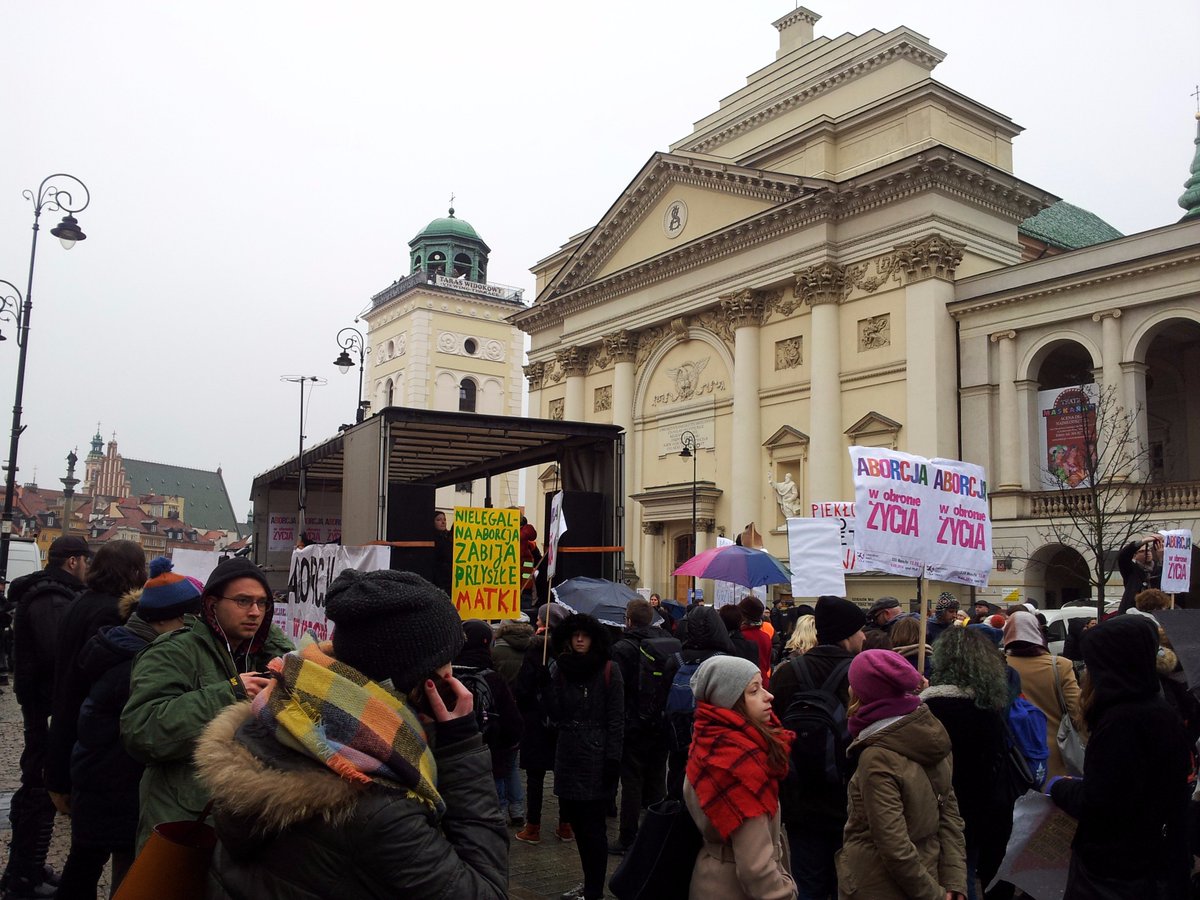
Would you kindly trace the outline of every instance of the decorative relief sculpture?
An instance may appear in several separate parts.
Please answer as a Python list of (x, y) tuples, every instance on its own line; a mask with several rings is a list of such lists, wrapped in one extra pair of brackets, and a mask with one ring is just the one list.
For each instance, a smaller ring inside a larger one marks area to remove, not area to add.
[(437, 346), (438, 351), (443, 353), (452, 354), (456, 353), (458, 348), (459, 342), (457, 338), (454, 334), (447, 332), (441, 332), (438, 337)]
[(586, 374), (589, 362), (590, 354), (587, 348), (579, 347), (570, 347), (556, 352), (555, 356), (566, 377), (578, 376)]
[(594, 394), (594, 412), (599, 412), (611, 410), (612, 406), (612, 385), (606, 385), (595, 389)]
[(548, 408), (549, 412), (549, 419), (559, 421), (564, 420), (564, 412), (565, 402), (563, 398), (558, 398), (550, 400)]
[(504, 346), (499, 340), (489, 340), (484, 344), (483, 353), (486, 358), (493, 361), (502, 361), (504, 356)]
[(776, 496), (777, 503), (785, 518), (797, 517), (801, 515), (802, 507), (799, 495), (799, 487), (793, 480), (791, 473), (786, 473), (782, 482), (775, 482), (769, 469), (766, 477)]
[(700, 377), (710, 361), (710, 356), (701, 360), (687, 361), (678, 366), (667, 369), (665, 375), (674, 382), (674, 391), (655, 395), (653, 401), (654, 405), (662, 405), (687, 401), (701, 395), (714, 393), (725, 390), (725, 383), (719, 379), (701, 383)]
[(937, 234), (901, 245), (896, 248), (896, 254), (900, 264), (910, 282), (934, 277), (950, 280), (956, 268), (961, 262), (965, 248), (965, 243), (949, 240)]
[(662, 535), (664, 531), (664, 523), (660, 522), (651, 522), (647, 521), (642, 523), (642, 531), (644, 535), (651, 536)]
[(541, 389), (545, 375), (547, 366), (545, 362), (536, 362), (527, 364), (523, 367), (524, 373), (528, 381), (530, 391)]
[[(876, 259), (846, 267), (846, 280), (852, 286), (868, 293), (873, 293), (890, 280), (899, 280), (900, 261), (896, 253), (890, 253)], [(873, 264), (876, 272), (875, 276), (867, 277), (866, 274)]]
[(851, 286), (847, 281), (845, 267), (829, 262), (825, 262), (810, 267), (796, 273), (796, 291), (799, 298), (810, 306), (834, 303), (840, 303), (848, 296)]
[(735, 330), (740, 327), (761, 325), (764, 317), (764, 313), (767, 305), (763, 293), (749, 290), (745, 290), (726, 296), (720, 298), (721, 309), (729, 321), (731, 328)]
[(636, 332), (623, 329), (604, 336), (604, 345), (608, 358), (615, 363), (636, 361), (638, 351), (640, 335)]
[(859, 352), (890, 346), (890, 312), (860, 320), (858, 322)]
[(801, 335), (775, 342), (775, 371), (800, 367), (803, 362), (803, 339)]

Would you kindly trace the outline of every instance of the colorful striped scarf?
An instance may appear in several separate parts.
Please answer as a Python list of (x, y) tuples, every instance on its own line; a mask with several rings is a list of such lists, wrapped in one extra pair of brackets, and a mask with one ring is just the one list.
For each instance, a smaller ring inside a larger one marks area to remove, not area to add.
[(364, 675), (332, 657), (332, 644), (313, 642), (267, 664), (276, 677), (252, 702), (253, 713), (282, 743), (321, 762), (347, 781), (365, 784), (372, 782), (407, 791), (407, 796), (432, 808), (440, 816), (446, 807), (436, 787), (437, 768), (422, 725), (407, 703)]

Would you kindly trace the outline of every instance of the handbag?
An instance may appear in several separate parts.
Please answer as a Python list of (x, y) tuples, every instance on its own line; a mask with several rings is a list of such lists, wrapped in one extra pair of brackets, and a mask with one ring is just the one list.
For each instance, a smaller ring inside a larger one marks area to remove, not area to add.
[(1060, 709), (1061, 717), (1056, 739), (1060, 754), (1069, 773), (1075, 776), (1083, 776), (1085, 752), (1085, 742), (1075, 727), (1068, 712), (1061, 686), (1059, 671), (1057, 666), (1058, 656), (1052, 656), (1052, 664), (1056, 694)]
[(668, 799), (648, 806), (634, 841), (610, 880), (609, 889), (618, 900), (688, 900), (692, 872), (703, 843), (702, 836), (684, 802)]
[(174, 900), (203, 900), (206, 894), (207, 873), (217, 840), (216, 830), (204, 822), (212, 806), (211, 801), (196, 820), (161, 823), (156, 826), (113, 896), (113, 900), (158, 900), (168, 896)]

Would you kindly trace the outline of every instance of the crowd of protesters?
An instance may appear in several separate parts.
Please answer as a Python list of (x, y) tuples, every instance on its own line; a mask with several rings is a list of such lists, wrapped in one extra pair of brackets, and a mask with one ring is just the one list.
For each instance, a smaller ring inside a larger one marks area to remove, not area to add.
[[(441, 587), (409, 572), (341, 572), (325, 596), (333, 639), (292, 645), (272, 623), (272, 592), (263, 572), (244, 558), (223, 560), (203, 583), (177, 575), (163, 557), (146, 566), (140, 546), (115, 540), (93, 554), (75, 537), (51, 545), (47, 570), (10, 585), (16, 629), (16, 691), (24, 719), (23, 781), (11, 805), (13, 833), (2, 885), (4, 898), (92, 897), (110, 859), (114, 890), (163, 823), (209, 820), (217, 838), (205, 885), (211, 897), (506, 897), (510, 843), (573, 842), (582, 879), (566, 900), (604, 898), (611, 856), (636, 860), (647, 809), (674, 809), (694, 826), (698, 851), (668, 862), (692, 898), (903, 898), (1008, 900), (1017, 890), (1000, 876), (1018, 799), (1032, 789), (1076, 819), (1066, 898), (1189, 898), (1196, 837), (1190, 819), (1200, 708), (1153, 613), (1172, 604), (1153, 582), (1154, 539), (1129, 554), (1129, 611), (1072, 630), (1065, 655), (1051, 653), (1044, 620), (1032, 606), (961, 605), (953, 592), (940, 593), (926, 621), (890, 596), (865, 609), (841, 596), (768, 605), (752, 594), (718, 609), (696, 602), (680, 617), (657, 595), (628, 601), (623, 628), (545, 602), (520, 621), (462, 621)], [(70, 817), (72, 846), (61, 876), (45, 864), (56, 811)], [(557, 797), (559, 820), (542, 833), (546, 789)]]

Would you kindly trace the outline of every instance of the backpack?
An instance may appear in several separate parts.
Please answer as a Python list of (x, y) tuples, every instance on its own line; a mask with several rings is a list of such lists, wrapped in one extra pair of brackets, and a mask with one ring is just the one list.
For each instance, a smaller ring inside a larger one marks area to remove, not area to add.
[(674, 638), (646, 638), (636, 643), (638, 665), (636, 691), (633, 705), (637, 722), (643, 726), (658, 727), (663, 717), (670, 683), (666, 679), (666, 667), (670, 659), (681, 650), (681, 642)]
[(681, 653), (675, 653), (674, 658), (678, 664), (678, 668), (669, 685), (664, 707), (666, 741), (668, 749), (675, 752), (686, 752), (690, 749), (696, 704), (690, 681), (692, 676), (699, 667), (700, 663), (684, 663)]
[(796, 734), (791, 751), (792, 762), (802, 785), (844, 785), (849, 764), (846, 753), (850, 741), (847, 712), (837, 694), (837, 689), (846, 679), (851, 660), (847, 659), (838, 665), (820, 686), (816, 686), (803, 656), (798, 656), (789, 663), (797, 673), (801, 689), (792, 698), (782, 720), (783, 726)]
[(492, 689), (485, 676), (493, 673), (492, 669), (486, 668), (461, 674), (455, 671), (454, 675), (471, 693), (473, 700), (473, 707), (480, 733), (486, 739), (490, 731), (498, 729), (500, 718)]
[(1032, 788), (1039, 789), (1046, 779), (1049, 750), (1047, 739), (1047, 718), (1042, 711), (1023, 696), (1018, 696), (1013, 702), (1007, 715), (1009, 730), (1014, 746), (1024, 759), (1033, 778)]

